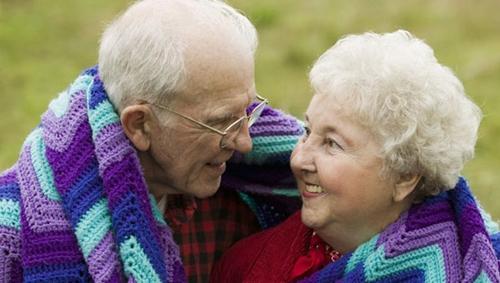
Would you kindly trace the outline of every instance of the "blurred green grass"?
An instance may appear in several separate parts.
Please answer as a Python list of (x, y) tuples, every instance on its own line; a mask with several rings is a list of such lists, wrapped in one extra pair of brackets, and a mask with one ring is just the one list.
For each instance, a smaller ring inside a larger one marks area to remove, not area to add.
[[(272, 105), (301, 117), (312, 95), (307, 80), (307, 73), (314, 60), (344, 34), (359, 33), (367, 31), (388, 32), (403, 28), (424, 39), (434, 48), (437, 57), (444, 64), (452, 68), (462, 80), (469, 95), (481, 106), (485, 115), (481, 127), (475, 160), (468, 163), (464, 171), (480, 201), (496, 219), (500, 219), (500, 192), (496, 187), (500, 182), (500, 152), (496, 148), (500, 143), (500, 97), (497, 93), (500, 89), (500, 0), (469, 1), (465, 0), (413, 0), (401, 1), (379, 0), (368, 1), (356, 0), (273, 0), (229, 0), (228, 2), (242, 11), (252, 20), (258, 29), (260, 42), (256, 66), (256, 81), (259, 92), (270, 99)], [(105, 25), (120, 11), (130, 4), (130, 0), (26, 0), (22, 1), (0, 0), (0, 104), (4, 113), (0, 122), (0, 169), (8, 168), (17, 158), (22, 142), (31, 129), (37, 125), (39, 118), (52, 98), (66, 87), (82, 69), (96, 63), (99, 36)]]

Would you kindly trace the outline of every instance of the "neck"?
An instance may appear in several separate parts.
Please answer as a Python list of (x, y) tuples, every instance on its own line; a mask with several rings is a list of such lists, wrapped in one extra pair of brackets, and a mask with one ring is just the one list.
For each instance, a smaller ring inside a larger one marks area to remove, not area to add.
[(159, 202), (163, 196), (170, 194), (174, 194), (178, 193), (175, 189), (168, 185), (166, 181), (163, 178), (164, 174), (162, 169), (156, 165), (148, 153), (144, 152), (138, 152), (139, 159), (143, 170), (144, 179), (148, 188), (148, 192), (153, 195), (156, 201)]
[(411, 205), (411, 202), (407, 203), (401, 203), (396, 206), (390, 211), (386, 213), (379, 219), (370, 219), (361, 223), (348, 223), (336, 222), (322, 228), (315, 230), (319, 237), (334, 249), (342, 254), (345, 254), (353, 251), (358, 247), (369, 240), (374, 236), (380, 233), (391, 224), (398, 220), (401, 214), (409, 209)]
[(352, 228), (350, 229), (345, 227), (343, 228), (335, 228), (331, 227), (337, 231), (331, 233), (330, 229), (322, 229), (316, 230), (316, 232), (320, 238), (324, 241), (335, 250), (343, 254), (354, 251), (358, 246), (367, 241), (374, 235), (378, 233), (371, 231), (359, 231), (359, 229)]

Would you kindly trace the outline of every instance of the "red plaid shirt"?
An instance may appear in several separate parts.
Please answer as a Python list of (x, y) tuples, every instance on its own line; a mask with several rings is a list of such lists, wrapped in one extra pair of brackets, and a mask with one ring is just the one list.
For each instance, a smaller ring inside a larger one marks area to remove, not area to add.
[(212, 266), (220, 257), (226, 249), (240, 239), (261, 230), (256, 217), (246, 204), (242, 201), (236, 192), (227, 190), (221, 189), (213, 196), (206, 199), (196, 199), (180, 195), (168, 195), (165, 215), (165, 219), (174, 232), (174, 238), (179, 247), (184, 266), (189, 282), (208, 282)]

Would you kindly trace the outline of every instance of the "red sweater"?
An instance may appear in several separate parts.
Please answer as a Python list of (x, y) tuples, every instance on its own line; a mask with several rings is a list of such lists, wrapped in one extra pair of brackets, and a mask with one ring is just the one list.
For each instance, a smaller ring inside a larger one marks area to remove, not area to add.
[(290, 278), (292, 270), (299, 257), (307, 254), (309, 244), (311, 239), (312, 231), (301, 222), (300, 211), (298, 211), (281, 224), (273, 228), (261, 232), (251, 236), (237, 243), (226, 252), (221, 259), (212, 270), (210, 282), (221, 283), (229, 282), (233, 283), (242, 282), (262, 283), (279, 282), (290, 282)]

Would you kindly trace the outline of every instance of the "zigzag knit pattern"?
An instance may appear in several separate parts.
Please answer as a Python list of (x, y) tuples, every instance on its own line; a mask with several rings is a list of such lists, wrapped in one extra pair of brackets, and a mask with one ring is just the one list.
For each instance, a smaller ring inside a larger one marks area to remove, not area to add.
[[(108, 99), (96, 67), (83, 72), (72, 85), (49, 105), (49, 110), (43, 115), (41, 124), (26, 139), (18, 161), (15, 166), (0, 175), (0, 282), (184, 282), (185, 277), (177, 246), (174, 242), (170, 230), (148, 192), (136, 152), (124, 134), (117, 115)], [(294, 186), (288, 166), (290, 153), (303, 129), (296, 120), (267, 107), (258, 123), (250, 131), (256, 139), (253, 152), (246, 156), (236, 155), (227, 166), (235, 175), (225, 174), (234, 188), (253, 195), (248, 197), (256, 209), (268, 205), (268, 201), (262, 204), (254, 198), (259, 197), (259, 189), (265, 188), (263, 192), (278, 195), (279, 203), (297, 203), (298, 197), (289, 195), (289, 190)], [(270, 180), (249, 181), (239, 176), (250, 176), (246, 169), (276, 165), (283, 180), (270, 175)], [(278, 218), (274, 215), (260, 214), (261, 223), (274, 223)]]
[[(261, 116), (250, 129), (250, 133), (253, 143), (253, 148), (250, 153), (243, 155), (236, 153), (230, 161), (230, 164), (222, 178), (222, 186), (237, 190), (241, 198), (254, 212), (262, 228), (274, 227), (300, 208), (301, 203), (295, 181), (290, 169), (290, 156), (299, 138), (303, 135), (304, 131), (302, 123), (296, 119), (281, 112), (270, 108), (265, 108)], [(249, 109), (255, 106), (254, 103)]]
[(1, 259), (10, 262), (0, 265), (5, 268), (13, 267), (18, 269), (0, 272), (4, 276), (31, 282), (39, 281), (52, 282), (122, 282), (126, 280), (134, 282), (180, 282), (185, 278), (177, 246), (173, 242), (171, 232), (164, 222), (155, 220), (153, 209), (157, 208), (150, 201), (136, 153), (121, 129), (119, 119), (107, 97), (97, 72), (97, 67), (86, 71), (74, 82), (70, 88), (50, 104), (49, 109), (42, 117), (42, 123), (27, 137), (16, 166), (2, 176), (0, 183), (0, 205), (1, 211), (0, 230), (4, 252), (9, 255)]
[(493, 222), (489, 216), (482, 211), (473, 197), (465, 180), (461, 178), (455, 189), (443, 193), (411, 208), (407, 213), (383, 232), (359, 247), (352, 253), (345, 255), (339, 261), (332, 263), (301, 282), (500, 282), (500, 234), (497, 223)]

